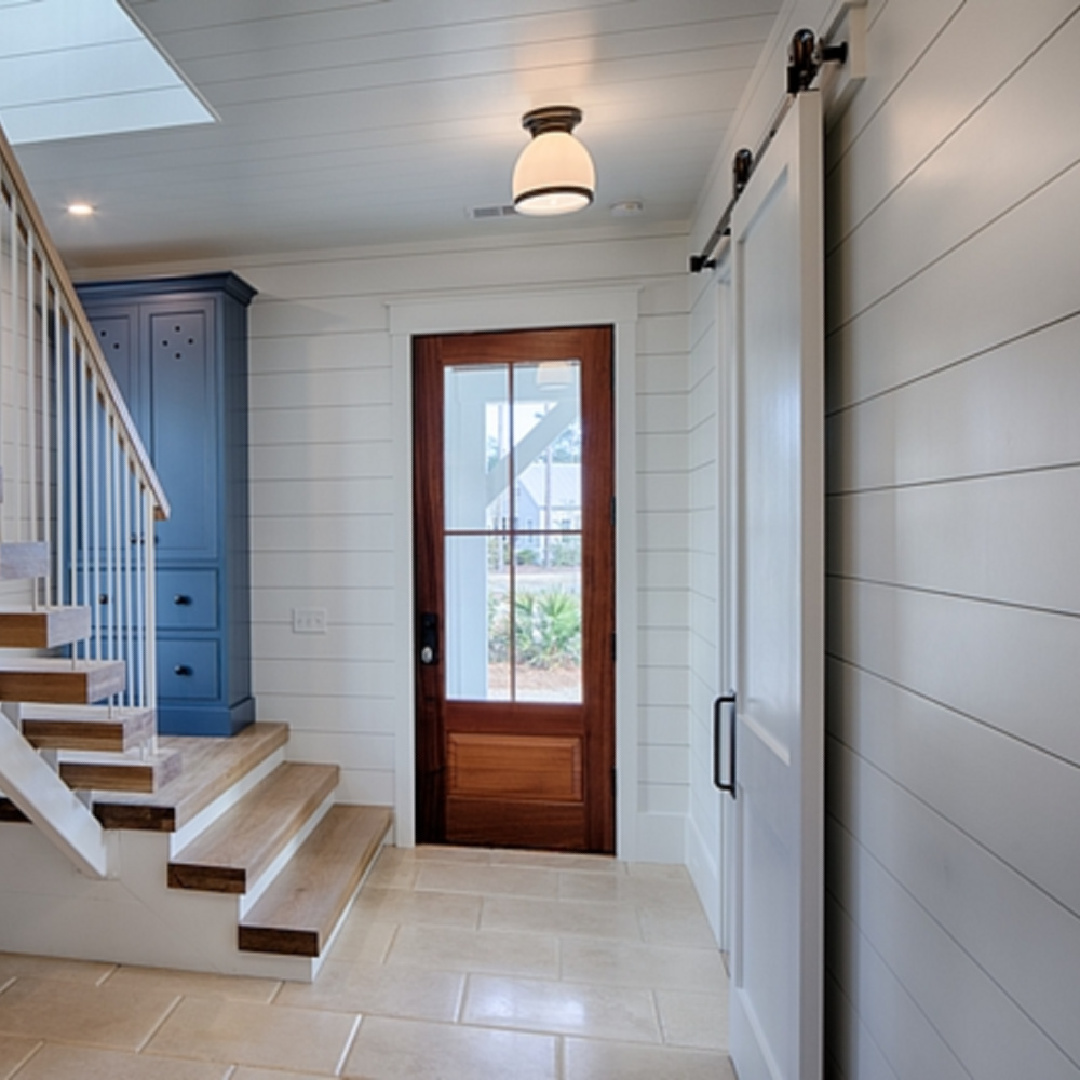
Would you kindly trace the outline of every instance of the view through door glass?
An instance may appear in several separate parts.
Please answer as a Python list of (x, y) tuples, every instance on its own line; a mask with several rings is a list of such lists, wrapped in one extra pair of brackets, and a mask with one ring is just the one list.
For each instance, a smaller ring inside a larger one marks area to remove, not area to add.
[(611, 394), (610, 330), (604, 328), (417, 339), (415, 356), (418, 648), (418, 772), (420, 832), (423, 839), (581, 850), (611, 850), (613, 829), (611, 632), (613, 617)]

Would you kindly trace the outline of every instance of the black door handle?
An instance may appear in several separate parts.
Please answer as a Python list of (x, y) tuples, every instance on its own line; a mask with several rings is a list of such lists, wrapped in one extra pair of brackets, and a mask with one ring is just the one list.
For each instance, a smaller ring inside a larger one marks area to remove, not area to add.
[[(736, 741), (737, 719), (737, 694), (733, 691), (727, 695), (716, 698), (713, 708), (713, 782), (717, 788), (730, 794), (732, 798), (736, 798)], [(731, 704), (728, 749), (728, 778), (725, 782), (722, 778), (723, 772), (721, 756), (721, 737), (722, 707), (726, 704)]]
[(439, 663), (438, 636), (438, 618), (436, 613), (430, 612), (425, 612), (420, 615), (418, 627), (418, 651), (420, 663), (426, 665), (432, 665)]

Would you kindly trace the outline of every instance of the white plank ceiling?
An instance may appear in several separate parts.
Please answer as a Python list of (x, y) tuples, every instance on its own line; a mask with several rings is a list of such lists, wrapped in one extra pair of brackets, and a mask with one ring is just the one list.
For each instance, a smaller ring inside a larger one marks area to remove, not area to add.
[[(158, 0), (130, 0), (130, 9), (219, 116), (217, 124), (26, 145), (17, 153), (55, 238), (73, 266), (245, 254), (612, 225), (611, 204), (640, 199), (646, 212), (626, 225), (687, 222), (780, 5), (780, 0)], [(585, 111), (578, 135), (594, 155), (599, 178), (595, 206), (560, 220), (471, 220), (468, 208), (510, 202), (509, 179), (515, 158), (529, 138), (519, 124), (526, 109), (548, 104), (575, 104)], [(93, 219), (68, 219), (62, 208), (77, 198), (99, 208)]]

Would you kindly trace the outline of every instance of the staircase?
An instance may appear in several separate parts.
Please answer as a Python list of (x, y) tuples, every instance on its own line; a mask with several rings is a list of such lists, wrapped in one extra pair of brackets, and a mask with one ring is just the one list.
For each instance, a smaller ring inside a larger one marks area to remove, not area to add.
[(0, 950), (310, 981), (391, 827), (389, 810), (334, 805), (338, 767), (286, 762), (287, 726), (256, 724), (233, 739), (159, 739), (156, 727), (157, 673), (154, 523), (170, 516), (167, 499), (6, 139), (0, 131)]
[[(334, 805), (338, 767), (285, 761), (288, 725), (258, 722), (232, 739), (161, 738), (158, 757), (174, 762), (174, 774), (149, 793), (98, 789), (89, 796), (90, 809), (110, 848), (110, 876), (96, 881), (75, 872), (10, 799), (0, 797), (0, 867), (18, 867), (18, 875), (0, 875), (0, 950), (304, 981), (315, 976), (353, 900), (389, 834), (392, 814), (386, 808)], [(118, 743), (128, 725), (107, 711), (84, 707), (75, 720), (77, 739)], [(138, 742), (140, 720), (130, 717), (130, 737)], [(106, 752), (93, 751), (99, 762), (111, 760)], [(48, 738), (68, 740), (58, 728)]]

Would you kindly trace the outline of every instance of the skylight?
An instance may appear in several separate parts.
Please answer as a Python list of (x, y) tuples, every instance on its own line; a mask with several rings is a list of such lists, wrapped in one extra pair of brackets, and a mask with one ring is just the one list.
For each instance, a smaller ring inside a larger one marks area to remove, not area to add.
[(18, 144), (212, 122), (213, 114), (117, 0), (0, 0), (0, 120), (11, 143)]

